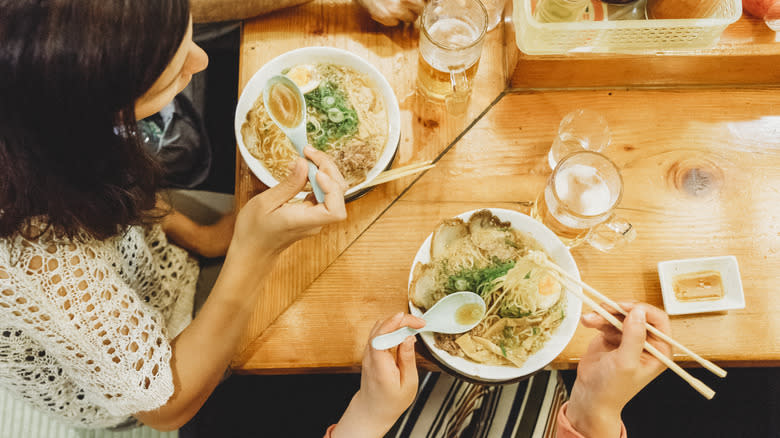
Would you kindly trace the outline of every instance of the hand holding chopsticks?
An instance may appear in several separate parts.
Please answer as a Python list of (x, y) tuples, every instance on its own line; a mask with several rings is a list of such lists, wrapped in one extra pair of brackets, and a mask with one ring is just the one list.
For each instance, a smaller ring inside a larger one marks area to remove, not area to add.
[[(707, 399), (712, 399), (716, 393), (705, 384), (691, 375), (652, 345), (645, 340), (643, 348), (682, 378)], [(587, 295), (581, 294), (571, 287), (567, 287), (568, 290), (573, 292), (577, 295), (597, 313), (604, 318), (619, 330), (623, 331), (623, 324), (613, 315), (604, 309)], [(620, 309), (619, 305), (616, 309)]]
[[(702, 357), (651, 325), (646, 323), (646, 327), (649, 332), (679, 349), (690, 356), (702, 366), (721, 378), (726, 376), (727, 372), (723, 369), (710, 361)], [(549, 268), (564, 277), (568, 280), (577, 284), (600, 300), (616, 310), (625, 316), (628, 314), (618, 304), (592, 287), (578, 279), (550, 261), (545, 259), (545, 267)]]
[[(615, 316), (608, 312), (590, 297), (579, 291), (572, 284), (578, 285), (622, 314), (628, 314), (618, 304), (582, 281), (573, 276), (552, 262), (542, 253), (531, 253), (535, 263), (554, 272), (559, 275), (559, 281), (571, 292), (582, 300), (597, 313), (622, 332), (622, 324)], [(710, 399), (714, 396), (715, 392), (705, 384), (691, 375), (646, 341), (643, 348), (681, 377), (706, 398)], [(687, 353), (703, 366), (718, 376), (722, 377), (726, 376), (726, 371), (709, 361), (696, 354), (689, 349), (654, 327), (646, 323), (647, 330), (654, 335)]]

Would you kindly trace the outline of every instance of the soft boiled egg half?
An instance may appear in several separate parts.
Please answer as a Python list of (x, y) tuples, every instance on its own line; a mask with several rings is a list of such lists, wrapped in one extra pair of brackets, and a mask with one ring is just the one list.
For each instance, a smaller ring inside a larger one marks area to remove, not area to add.
[(285, 75), (293, 81), (299, 88), (302, 94), (306, 94), (318, 87), (320, 83), (320, 78), (314, 65), (308, 64), (300, 64), (289, 69), (289, 70)]
[(538, 309), (548, 309), (554, 305), (559, 301), (561, 295), (562, 289), (561, 285), (557, 279), (548, 273), (546, 273), (539, 279), (537, 291), (538, 291), (537, 302)]

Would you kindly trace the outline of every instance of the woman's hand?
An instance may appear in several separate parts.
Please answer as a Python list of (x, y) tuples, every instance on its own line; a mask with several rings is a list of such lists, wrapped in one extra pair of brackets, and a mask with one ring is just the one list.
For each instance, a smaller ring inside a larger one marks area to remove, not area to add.
[(291, 166), (291, 171), (288, 177), (277, 185), (252, 198), (240, 211), (237, 218), (230, 250), (253, 256), (275, 256), (296, 241), (319, 233), (323, 226), (346, 219), (346, 210), (344, 202), (344, 195), (347, 185), (337, 168), (327, 154), (308, 146), (304, 149), (306, 156), (319, 167), (317, 181), (325, 193), (324, 203), (317, 204), (308, 199), (298, 203), (287, 203), (303, 189), (307, 181), (307, 162), (299, 157)]
[(371, 346), (370, 340), (377, 336), (391, 332), (403, 326), (419, 329), (425, 326), (424, 320), (407, 314), (400, 313), (388, 319), (376, 323), (371, 332), (363, 358), (360, 390), (355, 395), (341, 419), (332, 433), (333, 438), (359, 437), (363, 438), (382, 437), (414, 400), (418, 385), (418, 376), (415, 362), (414, 337), (409, 337), (396, 348), (382, 351), (376, 350)]
[(392, 27), (397, 25), (401, 22), (409, 23), (413, 22), (422, 11), (425, 6), (425, 0), (357, 0), (369, 13), (374, 20), (386, 26)]
[[(583, 315), (582, 322), (585, 327), (598, 329), (601, 333), (591, 342), (586, 353), (578, 365), (577, 375), (566, 414), (573, 427), (584, 436), (609, 438), (620, 436), (621, 427), (620, 414), (625, 404), (645, 386), (664, 370), (665, 366), (653, 356), (643, 350), (643, 345), (646, 340), (667, 356), (671, 356), (671, 346), (652, 335), (647, 334), (645, 326), (646, 321), (664, 333), (670, 333), (670, 324), (668, 316), (661, 310), (646, 304), (620, 303), (621, 307), (630, 313), (623, 321), (623, 329), (622, 333), (595, 312)], [(612, 309), (606, 309), (617, 316), (621, 316), (618, 312)]]

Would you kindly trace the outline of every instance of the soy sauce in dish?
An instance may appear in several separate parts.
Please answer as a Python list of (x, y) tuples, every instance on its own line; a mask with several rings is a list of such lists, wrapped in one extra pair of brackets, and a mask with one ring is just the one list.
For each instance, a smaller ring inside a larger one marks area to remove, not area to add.
[(681, 302), (717, 300), (723, 298), (723, 288), (720, 273), (716, 271), (701, 271), (697, 272), (676, 275), (673, 279), (673, 288), (676, 299)]
[(282, 125), (287, 128), (293, 128), (299, 125), (302, 121), (302, 111), (303, 105), (298, 95), (284, 83), (277, 83), (271, 86), (268, 97), (269, 111), (278, 121)]
[(459, 307), (456, 311), (455, 318), (456, 323), (463, 325), (470, 325), (474, 324), (480, 320), (483, 316), (483, 312), (481, 306), (475, 302), (470, 304), (465, 304)]

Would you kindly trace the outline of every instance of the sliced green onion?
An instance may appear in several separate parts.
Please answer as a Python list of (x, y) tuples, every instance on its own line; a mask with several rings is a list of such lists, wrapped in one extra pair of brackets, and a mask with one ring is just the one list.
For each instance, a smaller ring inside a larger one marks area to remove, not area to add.
[(337, 108), (330, 108), (327, 113), (330, 120), (331, 121), (335, 123), (339, 123), (344, 120), (344, 115), (342, 111)]
[(323, 98), (321, 102), (323, 107), (327, 108), (331, 108), (335, 105), (336, 101), (335, 97), (331, 96), (327, 96)]

